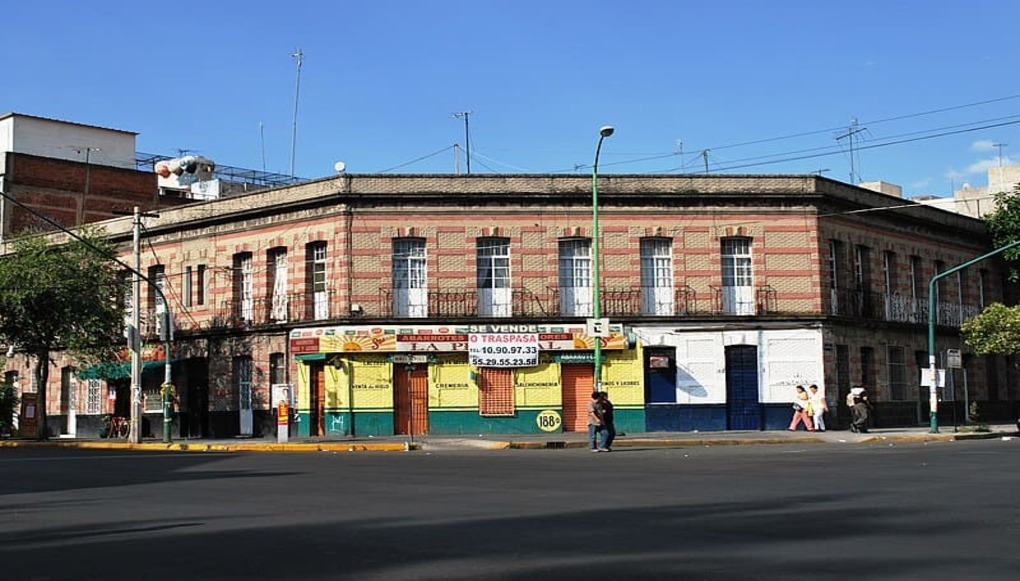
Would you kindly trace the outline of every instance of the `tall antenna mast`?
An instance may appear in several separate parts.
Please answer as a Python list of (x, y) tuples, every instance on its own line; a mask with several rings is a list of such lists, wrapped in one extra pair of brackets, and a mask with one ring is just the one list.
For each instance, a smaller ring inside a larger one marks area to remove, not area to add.
[(993, 146), (998, 148), (998, 167), (1001, 168), (1003, 167), (1003, 157), (1002, 153), (1003, 147), (1008, 146), (1008, 143), (994, 143)]
[(855, 135), (867, 129), (859, 127), (857, 117), (851, 117), (851, 124), (845, 133), (836, 137), (837, 142), (848, 137), (849, 141), (850, 173), (850, 183), (854, 184), (858, 183), (859, 175), (856, 170), (856, 163), (854, 151), (854, 139)]
[(296, 61), (296, 85), (293, 122), (292, 141), (290, 167), (290, 176), (295, 178), (295, 167), (296, 145), (298, 110), (300, 88), (301, 70), (303, 63), (303, 53), (299, 46), (291, 56)]
[(265, 172), (266, 170), (266, 152), (265, 148), (264, 125), (260, 120), (259, 124), (260, 138), (260, 143), (262, 166), (262, 171)]
[(471, 172), (471, 163), (470, 165), (471, 157), (470, 143), (469, 124), (469, 117), (474, 111), (465, 111), (463, 112), (452, 113), (452, 117), (464, 120), (465, 132), (465, 146), (466, 172), (469, 176)]

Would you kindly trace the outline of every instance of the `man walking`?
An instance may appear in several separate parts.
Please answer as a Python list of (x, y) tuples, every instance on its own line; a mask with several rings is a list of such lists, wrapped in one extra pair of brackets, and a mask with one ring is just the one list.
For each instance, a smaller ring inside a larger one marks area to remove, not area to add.
[(610, 452), (612, 444), (616, 435), (613, 413), (613, 405), (609, 399), (607, 392), (599, 392), (600, 397), (597, 406), (599, 410), (602, 423), (601, 428), (602, 441), (598, 451), (605, 452)]
[(591, 399), (587, 405), (588, 433), (589, 444), (591, 452), (598, 452), (599, 450), (597, 441), (599, 432), (602, 426), (602, 419), (600, 405), (601, 392), (595, 391), (591, 395)]

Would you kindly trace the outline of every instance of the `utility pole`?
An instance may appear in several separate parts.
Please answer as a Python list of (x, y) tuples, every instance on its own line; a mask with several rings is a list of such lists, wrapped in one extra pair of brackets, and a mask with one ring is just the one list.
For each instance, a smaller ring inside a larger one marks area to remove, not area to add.
[(290, 173), (291, 179), (295, 177), (296, 138), (297, 134), (298, 109), (300, 88), (301, 70), (303, 63), (303, 53), (301, 49), (297, 48), (295, 53), (290, 56), (295, 59), (296, 65), (296, 84), (294, 110), (293, 123), (290, 168)]
[(93, 151), (100, 151), (100, 148), (88, 147), (84, 147), (83, 150), (79, 150), (79, 153), (84, 153), (85, 157), (85, 173), (83, 194), (81, 203), (76, 213), (76, 226), (81, 226), (84, 222), (85, 206), (90, 189), (90, 153)]
[[(133, 240), (134, 276), (132, 288), (132, 320), (127, 335), (128, 348), (131, 354), (131, 398), (129, 439), (133, 443), (141, 443), (143, 422), (142, 395), (141, 324), (141, 284), (144, 277), (141, 273), (141, 217), (158, 217), (158, 214), (142, 213), (136, 205), (133, 210)], [(163, 409), (163, 443), (171, 442), (170, 431), (172, 424), (171, 399), (173, 387), (171, 381), (172, 321), (169, 303), (156, 281), (146, 279), (153, 291), (157, 293), (164, 306), (162, 324), (164, 332), (164, 383), (161, 390)]]
[(463, 119), (465, 128), (465, 146), (466, 168), (466, 174), (470, 176), (471, 170), (471, 163), (470, 165), (471, 157), (470, 143), (469, 124), (469, 118), (473, 111), (466, 111), (462, 112), (453, 113), (452, 117), (459, 119)]
[(836, 137), (837, 142), (848, 137), (849, 141), (850, 173), (850, 183), (854, 184), (858, 183), (859, 175), (856, 171), (856, 161), (854, 155), (854, 136), (866, 130), (866, 128), (862, 128), (858, 126), (858, 118), (852, 117), (850, 126), (845, 133)]
[(702, 156), (704, 161), (705, 173), (709, 173), (709, 163), (708, 154), (710, 150), (709, 149), (705, 149), (704, 151), (703, 149), (701, 156)]
[(140, 208), (136, 205), (133, 210), (133, 247), (134, 269), (136, 275), (133, 279), (132, 292), (132, 322), (128, 334), (128, 345), (131, 355), (131, 382), (130, 439), (132, 443), (140, 443), (142, 438), (142, 409), (140, 324), (141, 324), (140, 304), (141, 286), (140, 270), (141, 266), (140, 240), (141, 216)]
[(1001, 168), (1003, 167), (1003, 157), (1002, 153), (1003, 147), (1008, 146), (1008, 143), (996, 143), (992, 145), (998, 148), (998, 167)]

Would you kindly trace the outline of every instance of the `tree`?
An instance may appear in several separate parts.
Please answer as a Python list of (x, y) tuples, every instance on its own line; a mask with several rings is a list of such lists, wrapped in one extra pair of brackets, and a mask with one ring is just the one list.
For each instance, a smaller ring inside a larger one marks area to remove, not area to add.
[(26, 354), (35, 363), (32, 372), (38, 390), (39, 408), (39, 437), (44, 440), (48, 434), (46, 423), (46, 393), (51, 352), (64, 351), (83, 365), (110, 357), (122, 340), (124, 309), (120, 304), (120, 277), (111, 246), (99, 229), (84, 229), (80, 232), (81, 240), (73, 239), (63, 244), (51, 246), (43, 236), (26, 236), (14, 240), (12, 252), (0, 257), (0, 340)]
[(1008, 355), (1020, 352), (1020, 306), (1008, 307), (1000, 303), (993, 303), (987, 307), (977, 316), (965, 322), (961, 327), (961, 331), (964, 342), (974, 348), (976, 353), (980, 355), (996, 354), (1003, 355)]
[[(989, 233), (992, 235), (993, 243), (996, 248), (1000, 248), (1020, 239), (1020, 183), (1010, 192), (998, 192), (993, 195), (996, 209), (985, 217)], [(1009, 280), (1015, 282), (1020, 281), (1020, 270), (1015, 265), (1020, 263), (1020, 247), (1014, 247), (1004, 252), (1003, 256), (1014, 265), (1009, 270)]]

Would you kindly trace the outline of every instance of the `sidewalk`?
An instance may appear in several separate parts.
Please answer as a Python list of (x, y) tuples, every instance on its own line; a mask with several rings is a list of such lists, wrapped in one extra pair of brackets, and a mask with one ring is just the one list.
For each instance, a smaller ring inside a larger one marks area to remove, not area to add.
[[(574, 449), (587, 448), (587, 435), (583, 431), (546, 434), (501, 434), (469, 436), (398, 436), (337, 438), (296, 438), (287, 443), (278, 443), (273, 438), (243, 438), (208, 440), (178, 440), (168, 444), (150, 438), (137, 445), (121, 440), (95, 439), (53, 439), (43, 442), (32, 440), (0, 440), (0, 448), (23, 447), (52, 447), (90, 449), (213, 452), (330, 452), (436, 450)], [(953, 426), (941, 427), (939, 433), (931, 433), (929, 427), (874, 429), (864, 434), (857, 434), (844, 430), (830, 430), (825, 432), (789, 431), (677, 432), (651, 432), (619, 435), (614, 443), (614, 448), (638, 448), (782, 444), (850, 444), (945, 441), (1018, 437), (1016, 425), (989, 425), (989, 432), (954, 431)]]

